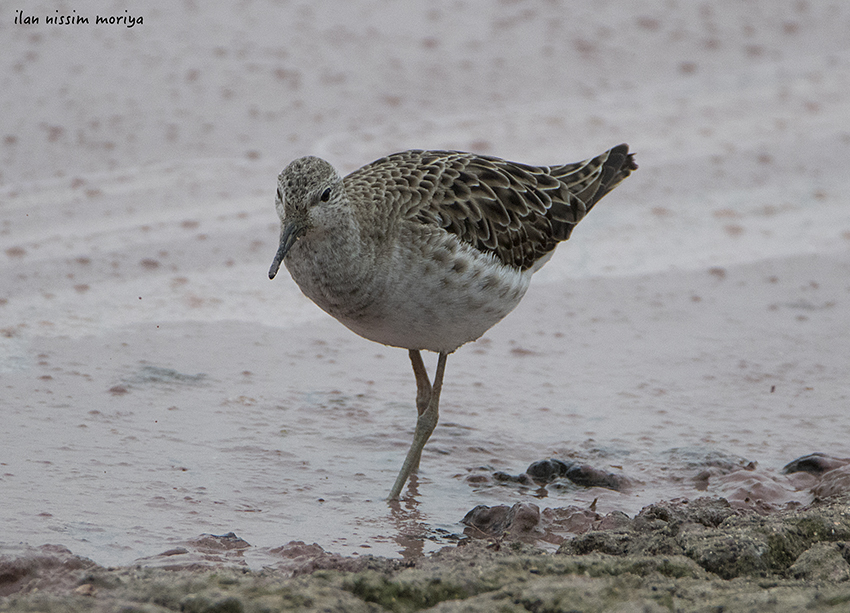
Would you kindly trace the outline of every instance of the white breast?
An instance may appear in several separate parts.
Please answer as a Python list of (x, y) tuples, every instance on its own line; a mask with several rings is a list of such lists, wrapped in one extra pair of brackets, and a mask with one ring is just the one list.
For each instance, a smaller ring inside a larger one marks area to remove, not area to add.
[(373, 298), (366, 309), (341, 316), (335, 315), (342, 323), (361, 336), (383, 344), (407, 348), (451, 352), (466, 343), (478, 338), (515, 308), (527, 290), (532, 273), (505, 266), (494, 257), (463, 244), (452, 235), (439, 231), (427, 240), (403, 235), (387, 257), (375, 263), (383, 272), (375, 276), (370, 292)]

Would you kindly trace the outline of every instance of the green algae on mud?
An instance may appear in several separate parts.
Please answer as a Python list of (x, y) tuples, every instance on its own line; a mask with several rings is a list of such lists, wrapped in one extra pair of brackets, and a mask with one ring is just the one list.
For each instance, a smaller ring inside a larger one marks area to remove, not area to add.
[(592, 530), (564, 544), (557, 553), (548, 553), (522, 543), (480, 540), (445, 549), (410, 566), (386, 558), (317, 556), (313, 563), (298, 570), (283, 566), (255, 571), (233, 567), (167, 569), (144, 567), (105, 568), (55, 548), (12, 560), (0, 560), (0, 611), (188, 611), (192, 612), (263, 611), (471, 611), (749, 611), (846, 611), (850, 605), (850, 497), (815, 502), (809, 507), (764, 515), (734, 510), (720, 497), (651, 505), (634, 518), (607, 530)]

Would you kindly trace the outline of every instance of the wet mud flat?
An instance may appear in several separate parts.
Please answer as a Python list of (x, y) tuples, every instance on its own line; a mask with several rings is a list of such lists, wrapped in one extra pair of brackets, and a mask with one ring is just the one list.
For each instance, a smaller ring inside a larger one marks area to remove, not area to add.
[(59, 546), (32, 547), (0, 559), (0, 611), (471, 611), (815, 611), (846, 611), (850, 606), (850, 495), (815, 500), (810, 505), (769, 512), (734, 507), (720, 496), (651, 504), (634, 517), (615, 512), (598, 519), (590, 529), (563, 543), (557, 551), (545, 551), (527, 542), (536, 522), (525, 521), (532, 509), (518, 507), (499, 535), (480, 538), (466, 537), (457, 544), (415, 561), (366, 556), (345, 557), (323, 551), (319, 546), (293, 542), (269, 552), (279, 561), (260, 570), (249, 570), (239, 556), (250, 545), (233, 534), (216, 537), (205, 535), (188, 546), (127, 567), (104, 568)]

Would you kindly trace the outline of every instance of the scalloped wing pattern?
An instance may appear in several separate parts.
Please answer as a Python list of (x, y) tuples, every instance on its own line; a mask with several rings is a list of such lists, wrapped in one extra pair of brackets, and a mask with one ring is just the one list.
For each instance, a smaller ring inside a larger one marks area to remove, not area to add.
[(454, 151), (435, 151), (413, 150), (394, 154), (375, 161), (345, 177), (346, 190), (367, 202), (379, 196), (389, 199), (404, 220), (442, 228), (480, 251), (492, 254), (504, 264), (524, 271), (569, 237), (573, 228), (600, 199), (638, 167), (624, 143), (586, 161), (558, 166), (534, 166), (511, 162), (494, 157)]

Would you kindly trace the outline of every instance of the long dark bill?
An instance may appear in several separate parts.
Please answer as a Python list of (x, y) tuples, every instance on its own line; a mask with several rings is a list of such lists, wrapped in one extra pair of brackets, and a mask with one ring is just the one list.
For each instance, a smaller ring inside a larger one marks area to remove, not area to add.
[(279, 247), (274, 258), (268, 274), (270, 279), (274, 279), (286, 255), (298, 239), (303, 232), (303, 228), (300, 224), (294, 223), (286, 223), (282, 228)]

